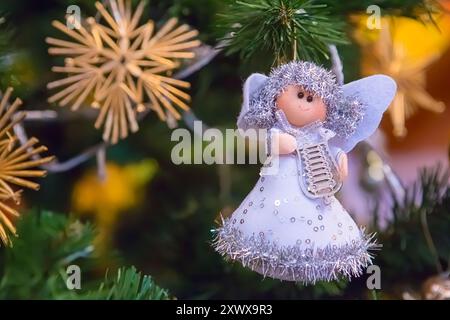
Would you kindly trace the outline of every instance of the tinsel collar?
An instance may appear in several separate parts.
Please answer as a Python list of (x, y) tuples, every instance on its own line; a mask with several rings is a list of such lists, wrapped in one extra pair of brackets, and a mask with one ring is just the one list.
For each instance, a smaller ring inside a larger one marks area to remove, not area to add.
[(307, 136), (315, 134), (322, 128), (323, 128), (324, 122), (318, 120), (306, 125), (301, 127), (297, 127), (289, 123), (284, 112), (279, 109), (275, 113), (276, 122), (276, 126), (277, 126), (284, 131), (296, 137)]

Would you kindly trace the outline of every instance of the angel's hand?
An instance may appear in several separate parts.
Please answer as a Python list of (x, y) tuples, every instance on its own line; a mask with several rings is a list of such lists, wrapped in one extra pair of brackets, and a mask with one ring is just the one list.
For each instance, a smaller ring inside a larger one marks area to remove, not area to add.
[(348, 174), (348, 158), (345, 152), (340, 152), (338, 158), (338, 162), (340, 179), (343, 181), (347, 178)]
[(292, 135), (284, 133), (278, 133), (273, 136), (272, 145), (272, 154), (277, 154), (281, 155), (285, 154), (289, 154), (295, 151), (297, 147), (297, 141)]

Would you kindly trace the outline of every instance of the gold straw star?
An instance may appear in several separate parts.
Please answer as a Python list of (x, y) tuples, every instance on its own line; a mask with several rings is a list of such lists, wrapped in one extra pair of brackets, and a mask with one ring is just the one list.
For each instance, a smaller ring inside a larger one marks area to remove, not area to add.
[(364, 70), (366, 74), (382, 73), (391, 76), (396, 82), (398, 86), (397, 94), (389, 108), (393, 129), (394, 135), (401, 137), (406, 135), (407, 131), (405, 121), (411, 116), (420, 108), (435, 112), (443, 112), (446, 104), (433, 98), (426, 90), (426, 68), (439, 57), (436, 55), (431, 55), (416, 62), (407, 59), (407, 53), (402, 43), (393, 39), (391, 34), (390, 21), (384, 20), (380, 32), (379, 39), (370, 45), (367, 46), (365, 51), (366, 58), (364, 62)]
[(53, 22), (53, 26), (68, 35), (72, 41), (49, 38), (45, 40), (52, 46), (49, 50), (49, 54), (66, 56), (65, 66), (52, 68), (54, 72), (67, 73), (68, 77), (48, 84), (48, 88), (53, 89), (59, 88), (60, 91), (49, 98), (49, 102), (57, 102), (61, 106), (71, 105), (72, 110), (77, 110), (86, 99), (93, 98), (92, 107), (101, 108), (95, 124), (96, 129), (104, 126), (103, 140), (115, 143), (128, 136), (128, 131), (134, 132), (138, 130), (136, 111), (143, 111), (147, 108), (154, 110), (162, 121), (166, 119), (165, 109), (178, 120), (180, 116), (174, 105), (184, 110), (188, 110), (189, 95), (181, 90), (190, 88), (190, 83), (169, 77), (170, 73), (180, 65), (179, 60), (195, 58), (192, 49), (200, 45), (200, 41), (194, 39), (198, 34), (197, 30), (192, 30), (186, 25), (177, 26), (177, 19), (172, 18), (157, 32), (154, 22), (150, 20), (145, 24), (138, 26), (145, 5), (141, 1), (133, 14), (131, 7), (131, 2), (122, 0), (109, 0), (109, 12), (100, 2), (96, 2), (96, 6), (106, 24), (97, 23), (93, 17), (86, 19), (87, 27), (82, 26), (77, 30), (72, 30), (60, 22)]
[(38, 190), (40, 185), (27, 179), (34, 177), (42, 177), (46, 175), (46, 171), (35, 169), (34, 168), (47, 163), (55, 158), (51, 156), (35, 160), (32, 157), (48, 150), (45, 146), (35, 147), (38, 142), (37, 138), (32, 138), (22, 145), (17, 147), (17, 142), (18, 138), (13, 134), (13, 127), (24, 119), (25, 113), (14, 114), (18, 108), (22, 103), (20, 99), (16, 99), (10, 106), (8, 102), (12, 92), (12, 88), (8, 88), (0, 101), (0, 241), (7, 245), (11, 244), (9, 236), (11, 234), (16, 235), (16, 230), (11, 218), (20, 216), (18, 211), (10, 206), (8, 202), (12, 201), (19, 205), (22, 189), (14, 190), (12, 185)]

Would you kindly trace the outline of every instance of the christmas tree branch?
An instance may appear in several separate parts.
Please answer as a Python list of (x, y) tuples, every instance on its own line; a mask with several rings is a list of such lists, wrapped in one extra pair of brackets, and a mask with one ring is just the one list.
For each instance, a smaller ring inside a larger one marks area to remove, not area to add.
[(142, 275), (133, 266), (129, 268), (121, 268), (117, 271), (116, 275), (112, 277), (106, 274), (104, 282), (101, 283), (98, 290), (92, 292), (87, 295), (86, 299), (117, 300), (168, 300), (169, 296), (167, 291), (157, 286), (151, 277), (147, 275)]
[(125, 300), (154, 300), (169, 299), (168, 292), (156, 285), (152, 278), (137, 271), (135, 267), (122, 267), (111, 277), (107, 271), (103, 282), (99, 285), (96, 279), (84, 278), (82, 284), (78, 290), (71, 290), (68, 286), (68, 276), (66, 268), (70, 265), (77, 265), (82, 274), (86, 275), (94, 271), (92, 261), (96, 259), (93, 243), (95, 236), (95, 231), (91, 225), (85, 224), (61, 214), (57, 214), (47, 211), (26, 213), (18, 223), (18, 230), (21, 236), (13, 239), (13, 247), (5, 249), (3, 272), (0, 273), (0, 299), (80, 299)]
[(420, 217), (421, 224), (423, 233), (430, 252), (434, 259), (437, 272), (442, 274), (443, 270), (442, 267), (439, 261), (439, 257), (435, 246), (433, 240), (428, 224), (427, 218), (427, 214), (426, 210), (422, 210)]
[[(43, 165), (41, 167), (51, 173), (58, 173), (67, 171), (71, 170), (76, 167), (87, 161), (98, 153), (103, 148), (107, 147), (109, 143), (103, 142), (88, 148), (79, 154), (63, 162), (59, 162), (57, 159), (49, 164)], [(14, 127), (14, 131), (18, 138), (21, 145), (24, 145), (29, 139), (24, 127), (22, 124), (16, 124)], [(41, 158), (38, 154), (32, 156), (33, 160), (38, 160)], [(39, 121), (45, 121), (42, 117)]]
[(247, 59), (261, 53), (272, 55), (274, 64), (279, 64), (289, 61), (293, 58), (297, 59), (318, 60), (322, 57), (329, 58), (327, 45), (332, 44), (342, 44), (347, 43), (344, 31), (344, 21), (334, 18), (326, 4), (320, 4), (310, 0), (257, 0), (252, 2), (242, 1), (227, 1), (227, 10), (220, 15), (219, 30), (225, 35), (222, 39), (228, 41), (226, 54), (239, 53), (242, 58)]
[[(386, 284), (392, 276), (398, 281), (398, 275), (408, 278), (413, 274), (422, 274), (426, 273), (431, 274), (443, 272), (442, 263), (446, 263), (450, 253), (450, 243), (448, 237), (448, 231), (450, 227), (450, 217), (449, 213), (450, 203), (450, 188), (449, 181), (450, 171), (439, 166), (432, 169), (425, 169), (421, 171), (419, 181), (405, 191), (404, 199), (398, 200), (394, 193), (392, 210), (393, 214), (392, 222), (385, 229), (381, 229), (374, 224), (374, 228), (379, 234), (379, 240), (383, 245), (383, 250), (377, 257), (376, 263), (385, 270)], [(424, 237), (416, 237), (420, 233)], [(402, 254), (398, 255), (401, 250)]]

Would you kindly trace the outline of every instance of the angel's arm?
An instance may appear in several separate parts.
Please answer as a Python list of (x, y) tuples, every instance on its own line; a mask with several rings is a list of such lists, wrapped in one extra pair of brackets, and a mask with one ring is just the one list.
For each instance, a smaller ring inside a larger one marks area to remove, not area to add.
[(283, 132), (275, 128), (273, 128), (268, 131), (267, 144), (268, 155), (281, 155), (293, 153), (297, 147), (297, 143), (295, 138), (291, 135)]
[(338, 165), (340, 177), (343, 182), (347, 177), (348, 175), (348, 158), (346, 153), (344, 152), (342, 152), (338, 157)]
[(340, 177), (342, 181), (346, 179), (348, 175), (348, 157), (347, 155), (341, 148), (337, 147), (331, 147), (331, 151), (334, 157), (335, 162), (336, 160), (337, 167)]

